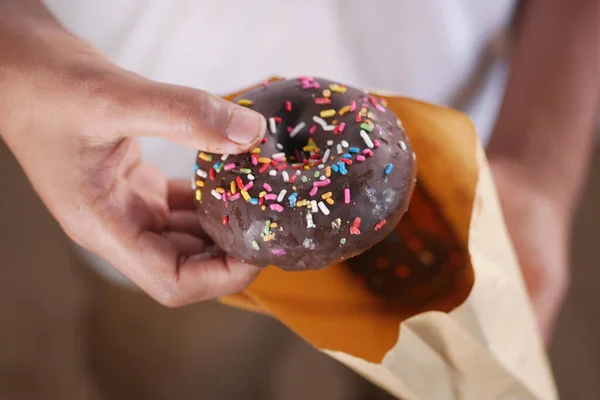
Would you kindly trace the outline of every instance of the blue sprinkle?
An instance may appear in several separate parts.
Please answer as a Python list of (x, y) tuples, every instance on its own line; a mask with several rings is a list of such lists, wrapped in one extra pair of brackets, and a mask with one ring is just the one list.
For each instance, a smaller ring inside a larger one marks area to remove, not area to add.
[(350, 147), (349, 150), (350, 153), (359, 153), (360, 151), (360, 149), (356, 147)]
[(343, 175), (347, 175), (348, 171), (347, 172), (346, 167), (344, 163), (340, 161), (337, 164), (339, 168), (339, 172)]
[(251, 198), (249, 201), (251, 204), (256, 205), (260, 202), (259, 201), (257, 198)]
[(393, 163), (392, 165), (391, 163), (387, 165), (385, 171), (385, 175), (389, 175), (391, 172), (393, 168)]
[(336, 165), (332, 165), (331, 167), (333, 171), (337, 173), (339, 170), (338, 166)]
[(194, 165), (194, 169), (195, 171), (199, 169), (198, 165)]
[(288, 200), (291, 207), (295, 207), (296, 205), (298, 193), (294, 193), (288, 197)]
[(351, 154), (347, 153), (342, 156), (342, 157), (347, 159), (351, 159)]

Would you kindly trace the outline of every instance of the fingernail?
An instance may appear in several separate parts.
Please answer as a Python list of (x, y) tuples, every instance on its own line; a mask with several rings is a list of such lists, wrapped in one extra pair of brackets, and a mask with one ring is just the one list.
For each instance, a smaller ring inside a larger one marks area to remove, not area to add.
[(228, 139), (237, 144), (248, 145), (256, 142), (259, 137), (263, 132), (265, 128), (264, 118), (258, 113), (254, 111), (241, 107), (236, 107), (233, 112), (229, 126), (226, 132)]

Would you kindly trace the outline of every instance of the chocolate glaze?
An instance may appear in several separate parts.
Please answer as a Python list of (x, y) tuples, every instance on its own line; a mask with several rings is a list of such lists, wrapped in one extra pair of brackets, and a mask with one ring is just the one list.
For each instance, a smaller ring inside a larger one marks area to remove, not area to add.
[[(265, 139), (254, 154), (229, 155), (222, 161), (221, 155), (198, 153), (195, 181), (197, 207), (202, 227), (226, 253), (260, 267), (274, 265), (287, 270), (319, 269), (361, 253), (389, 234), (407, 209), (415, 179), (416, 168), (412, 148), (399, 120), (381, 101), (360, 90), (322, 79), (301, 78), (279, 81), (248, 91), (233, 100), (264, 115), (268, 119)], [(264, 157), (272, 159), (278, 153), (285, 153), (286, 159), (277, 158), (268, 165)], [(322, 168), (318, 166), (328, 149), (329, 154)], [(350, 192), (350, 204), (345, 203), (345, 188)], [(340, 167), (343, 156), (352, 162)], [(239, 188), (249, 184), (253, 186), (242, 193)], [(311, 207), (311, 200), (316, 200), (317, 208)], [(321, 181), (330, 168), (330, 176)], [(302, 167), (303, 163), (311, 166), (308, 170)], [(230, 188), (233, 180), (236, 193)], [(330, 200), (322, 198), (329, 192)], [(314, 192), (315, 183), (321, 186)], [(343, 151), (338, 155), (338, 144)]]
[(386, 238), (359, 255), (346, 261), (346, 265), (353, 271), (366, 286), (376, 294), (387, 298), (407, 301), (411, 303), (422, 303), (434, 298), (447, 289), (466, 266), (465, 253), (453, 231), (445, 221), (438, 208), (422, 186), (418, 184), (414, 191), (409, 209), (397, 226)]

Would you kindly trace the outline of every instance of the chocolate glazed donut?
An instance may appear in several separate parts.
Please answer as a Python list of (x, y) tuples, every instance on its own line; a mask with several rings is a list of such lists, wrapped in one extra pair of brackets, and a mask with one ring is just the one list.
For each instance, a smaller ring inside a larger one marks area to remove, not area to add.
[(203, 228), (219, 247), (232, 256), (260, 267), (272, 265), (288, 270), (319, 269), (361, 253), (388, 235), (406, 211), (415, 182), (416, 170), (414, 153), (399, 119), (386, 106), (385, 101), (360, 90), (326, 80), (303, 77), (298, 79), (277, 81), (246, 92), (233, 101), (263, 114), (267, 120), (267, 131), (261, 144), (250, 153), (237, 155), (198, 153), (194, 183), (198, 214)]

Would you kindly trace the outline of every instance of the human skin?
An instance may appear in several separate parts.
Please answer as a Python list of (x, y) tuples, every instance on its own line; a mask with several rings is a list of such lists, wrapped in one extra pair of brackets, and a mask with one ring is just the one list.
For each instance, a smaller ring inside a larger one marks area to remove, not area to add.
[[(192, 195), (187, 182), (169, 181), (159, 171), (141, 161), (135, 137), (156, 136), (202, 150), (232, 153), (252, 148), (264, 130), (264, 119), (249, 114), (245, 120), (234, 118), (244, 111), (205, 92), (153, 82), (117, 67), (91, 46), (67, 33), (38, 0), (5, 0), (0, 3), (0, 123), (0, 133), (16, 156), (41, 198), (69, 236), (84, 247), (104, 257), (156, 300), (168, 306), (178, 306), (241, 290), (258, 272), (257, 268), (223, 257), (193, 256), (206, 245), (193, 214)], [(570, 224), (585, 178), (591, 150), (593, 125), (599, 102), (600, 84), (599, 24), (600, 2), (596, 0), (527, 0), (515, 40), (510, 78), (503, 107), (487, 152), (508, 226), (544, 337), (548, 338), (568, 281), (568, 248)], [(233, 129), (230, 121), (241, 121)]]

